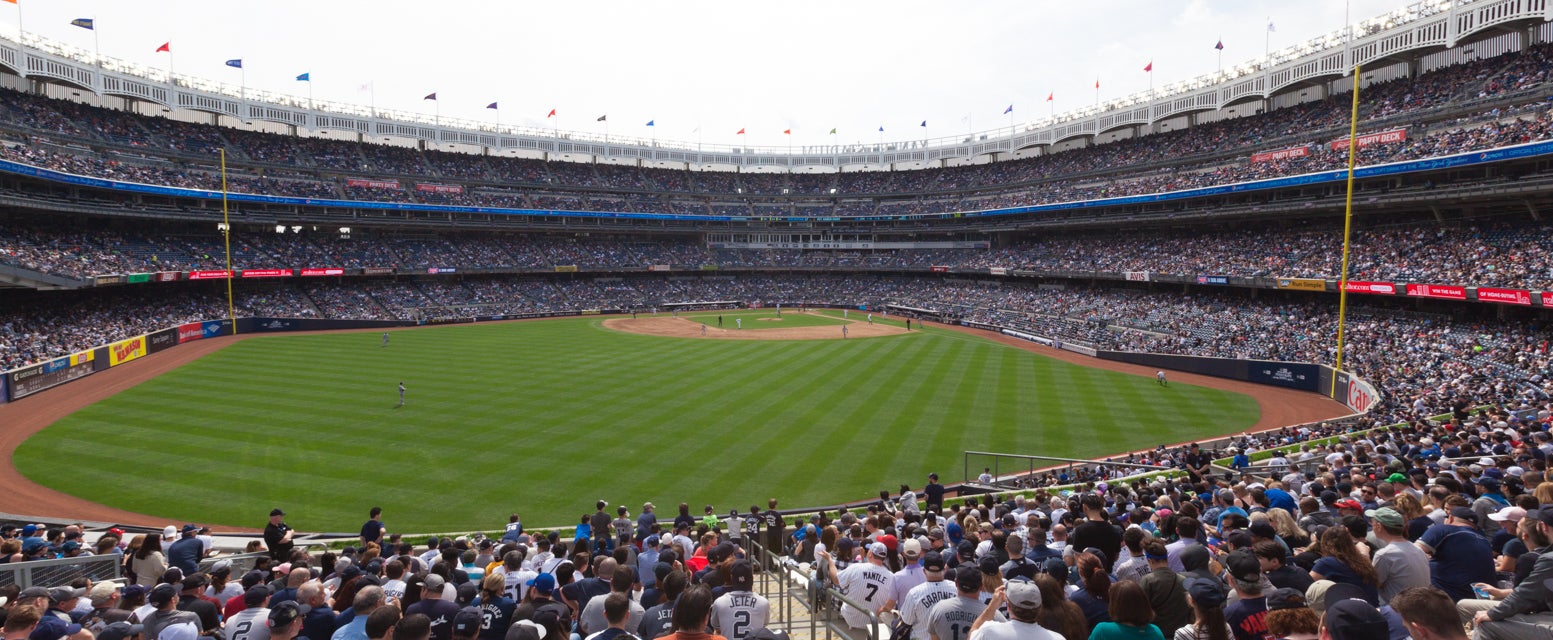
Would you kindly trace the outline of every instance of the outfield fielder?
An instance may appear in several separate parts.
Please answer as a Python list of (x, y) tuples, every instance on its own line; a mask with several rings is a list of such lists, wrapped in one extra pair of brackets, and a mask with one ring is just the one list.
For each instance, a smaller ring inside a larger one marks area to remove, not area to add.
[(867, 321), (869, 325), (873, 324), (873, 318), (871, 313), (870, 312), (867, 316)]
[(405, 402), (405, 398), (406, 390), (405, 384), (401, 381), (398, 386), (399, 400), (398, 406), (400, 407), (404, 406)]
[(736, 328), (738, 329), (742, 329), (742, 318), (736, 318)]
[(1166, 373), (1162, 370), (1157, 372), (1156, 377), (1157, 381), (1160, 386), (1168, 386), (1166, 378)]
[(382, 334), (382, 347), (387, 347), (389, 343), (389, 333), (386, 332)]

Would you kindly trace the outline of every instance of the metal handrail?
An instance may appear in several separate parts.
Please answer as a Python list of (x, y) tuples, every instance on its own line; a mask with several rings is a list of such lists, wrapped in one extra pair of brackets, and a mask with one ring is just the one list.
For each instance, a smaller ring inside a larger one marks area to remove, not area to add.
[[(764, 568), (759, 578), (759, 590), (767, 595), (776, 594), (776, 619), (784, 622), (791, 631), (797, 606), (801, 605), (807, 610), (809, 638), (813, 640), (829, 640), (838, 637), (854, 640), (881, 640), (880, 631), (884, 621), (865, 606), (843, 594), (838, 587), (827, 583), (818, 576), (818, 572), (806, 569), (791, 559), (772, 552), (755, 540), (747, 538), (748, 553), (759, 561), (758, 565)], [(851, 628), (839, 615), (841, 606), (851, 606), (868, 617), (868, 623), (863, 630)], [(804, 597), (798, 597), (794, 592), (800, 589)]]

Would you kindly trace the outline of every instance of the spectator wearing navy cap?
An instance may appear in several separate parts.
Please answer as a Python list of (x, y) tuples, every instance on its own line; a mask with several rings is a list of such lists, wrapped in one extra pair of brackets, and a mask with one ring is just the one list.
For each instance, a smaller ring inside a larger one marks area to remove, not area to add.
[(570, 629), (572, 616), (569, 608), (564, 604), (552, 599), (557, 583), (554, 575), (547, 573), (541, 573), (527, 583), (528, 590), (526, 599), (515, 609), (513, 616), (514, 621), (537, 620), (542, 616), (555, 619), (559, 626), (566, 629)]
[(1495, 579), (1492, 549), (1488, 540), (1477, 530), (1477, 514), (1469, 507), (1455, 507), (1448, 512), (1443, 523), (1432, 526), (1414, 543), (1430, 557), (1431, 584), (1448, 594), (1456, 601), (1473, 598), (1474, 594), (1471, 585), (1475, 582), (1490, 582)]
[(1389, 637), (1390, 629), (1386, 619), (1376, 607), (1360, 598), (1342, 598), (1328, 597), (1325, 604), (1325, 614), (1322, 619), (1322, 637), (1332, 640), (1376, 640)]
[[(175, 584), (162, 583), (152, 589), (147, 598), (147, 603), (155, 609), (142, 619), (144, 635), (150, 638), (159, 637), (164, 628), (179, 624), (192, 624), (196, 630), (200, 628), (199, 616), (191, 612), (178, 610), (179, 590)], [(37, 638), (33, 640), (58, 640), (56, 636), (45, 639)]]
[(302, 626), (305, 616), (309, 610), (305, 605), (301, 605), (293, 601), (289, 601), (280, 604), (271, 609), (269, 616), (269, 631), (271, 640), (290, 640), (299, 639), (306, 640), (306, 637), (301, 635)]

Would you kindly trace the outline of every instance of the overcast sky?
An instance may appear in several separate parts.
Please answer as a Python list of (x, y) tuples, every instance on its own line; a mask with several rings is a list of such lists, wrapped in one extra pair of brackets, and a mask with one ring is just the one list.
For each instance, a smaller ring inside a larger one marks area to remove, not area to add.
[[(1019, 122), (1095, 103), (1097, 78), (1103, 100), (1149, 89), (1144, 66), (1153, 60), (1155, 87), (1213, 72), (1219, 67), (1214, 45), (1222, 38), (1224, 67), (1262, 56), (1269, 19), (1273, 51), (1341, 28), (1348, 4), (1342, 0), (1034, 1), (626, 2), (552, 2), (341, 0), (238, 2), (230, 0), (19, 0), (26, 31), (90, 50), (94, 33), (68, 24), (74, 18), (95, 18), (102, 54), (165, 70), (170, 59), (154, 49), (170, 41), (176, 72), (238, 84), (241, 74), (223, 62), (243, 58), (248, 87), (307, 96), (307, 85), (293, 78), (308, 71), (315, 98), (406, 110), (490, 122), (499, 114), (484, 107), (498, 101), (502, 123), (550, 127), (547, 112), (557, 110), (560, 128), (605, 133), (606, 122), (611, 136), (636, 136), (712, 144), (791, 145), (870, 142), (908, 139), (956, 135), (1010, 125), (1004, 109), (1012, 104)], [(1351, 0), (1354, 23), (1406, 6), (1403, 2)], [(18, 8), (0, 3), (0, 22), (14, 39)], [(372, 82), (375, 98), (359, 88)], [(421, 98), (436, 91), (437, 104)]]

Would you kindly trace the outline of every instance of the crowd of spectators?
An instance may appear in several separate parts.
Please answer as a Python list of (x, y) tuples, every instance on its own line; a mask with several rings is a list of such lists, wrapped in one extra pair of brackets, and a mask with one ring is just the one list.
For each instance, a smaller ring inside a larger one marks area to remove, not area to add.
[[(486, 156), (342, 140), (266, 134), (169, 120), (4, 91), (0, 132), (10, 126), (15, 142), (3, 158), (89, 176), (190, 188), (219, 189), (220, 181), (212, 151), (228, 147), (232, 191), (270, 195), (445, 205), (657, 213), (826, 217), (944, 213), (1146, 194), (1300, 174), (1345, 166), (1347, 153), (1324, 144), (1340, 135), (1349, 110), (1341, 94), (1265, 112), (1251, 107), (1213, 122), (1018, 160), (906, 171), (824, 174), (694, 171)], [(1407, 128), (1407, 140), (1364, 146), (1360, 160), (1366, 164), (1418, 159), (1547, 139), (1551, 136), (1546, 106), (1536, 89), (1547, 81), (1551, 46), (1538, 44), (1523, 51), (1431, 70), (1418, 76), (1374, 84), (1364, 89), (1363, 130)], [(1268, 162), (1250, 162), (1251, 152), (1309, 145), (1310, 155)], [(400, 184), (398, 188), (350, 187), (353, 177)], [(460, 191), (414, 189), (421, 180), (462, 186)]]
[[(1016, 240), (992, 249), (910, 249), (828, 250), (711, 248), (693, 239), (601, 236), (583, 237), (478, 233), (360, 234), (348, 241), (329, 234), (241, 230), (233, 235), (234, 268), (381, 267), (413, 269), (438, 268), (551, 271), (559, 265), (591, 270), (639, 270), (657, 264), (692, 270), (709, 264), (722, 268), (820, 268), (878, 270), (918, 270), (934, 266), (973, 271), (999, 268), (1046, 272), (1143, 272), (1186, 276), (1213, 275), (1253, 278), (1337, 278), (1341, 269), (1341, 228), (1329, 220), (1229, 230), (1087, 232)], [(1351, 280), (1443, 284), (1537, 290), (1553, 290), (1553, 226), (1528, 220), (1498, 219), (1445, 226), (1406, 224), (1353, 231), (1349, 271)], [(16, 223), (0, 227), (0, 263), (76, 279), (105, 274), (225, 268), (223, 238), (211, 231), (85, 232), (70, 224)]]

